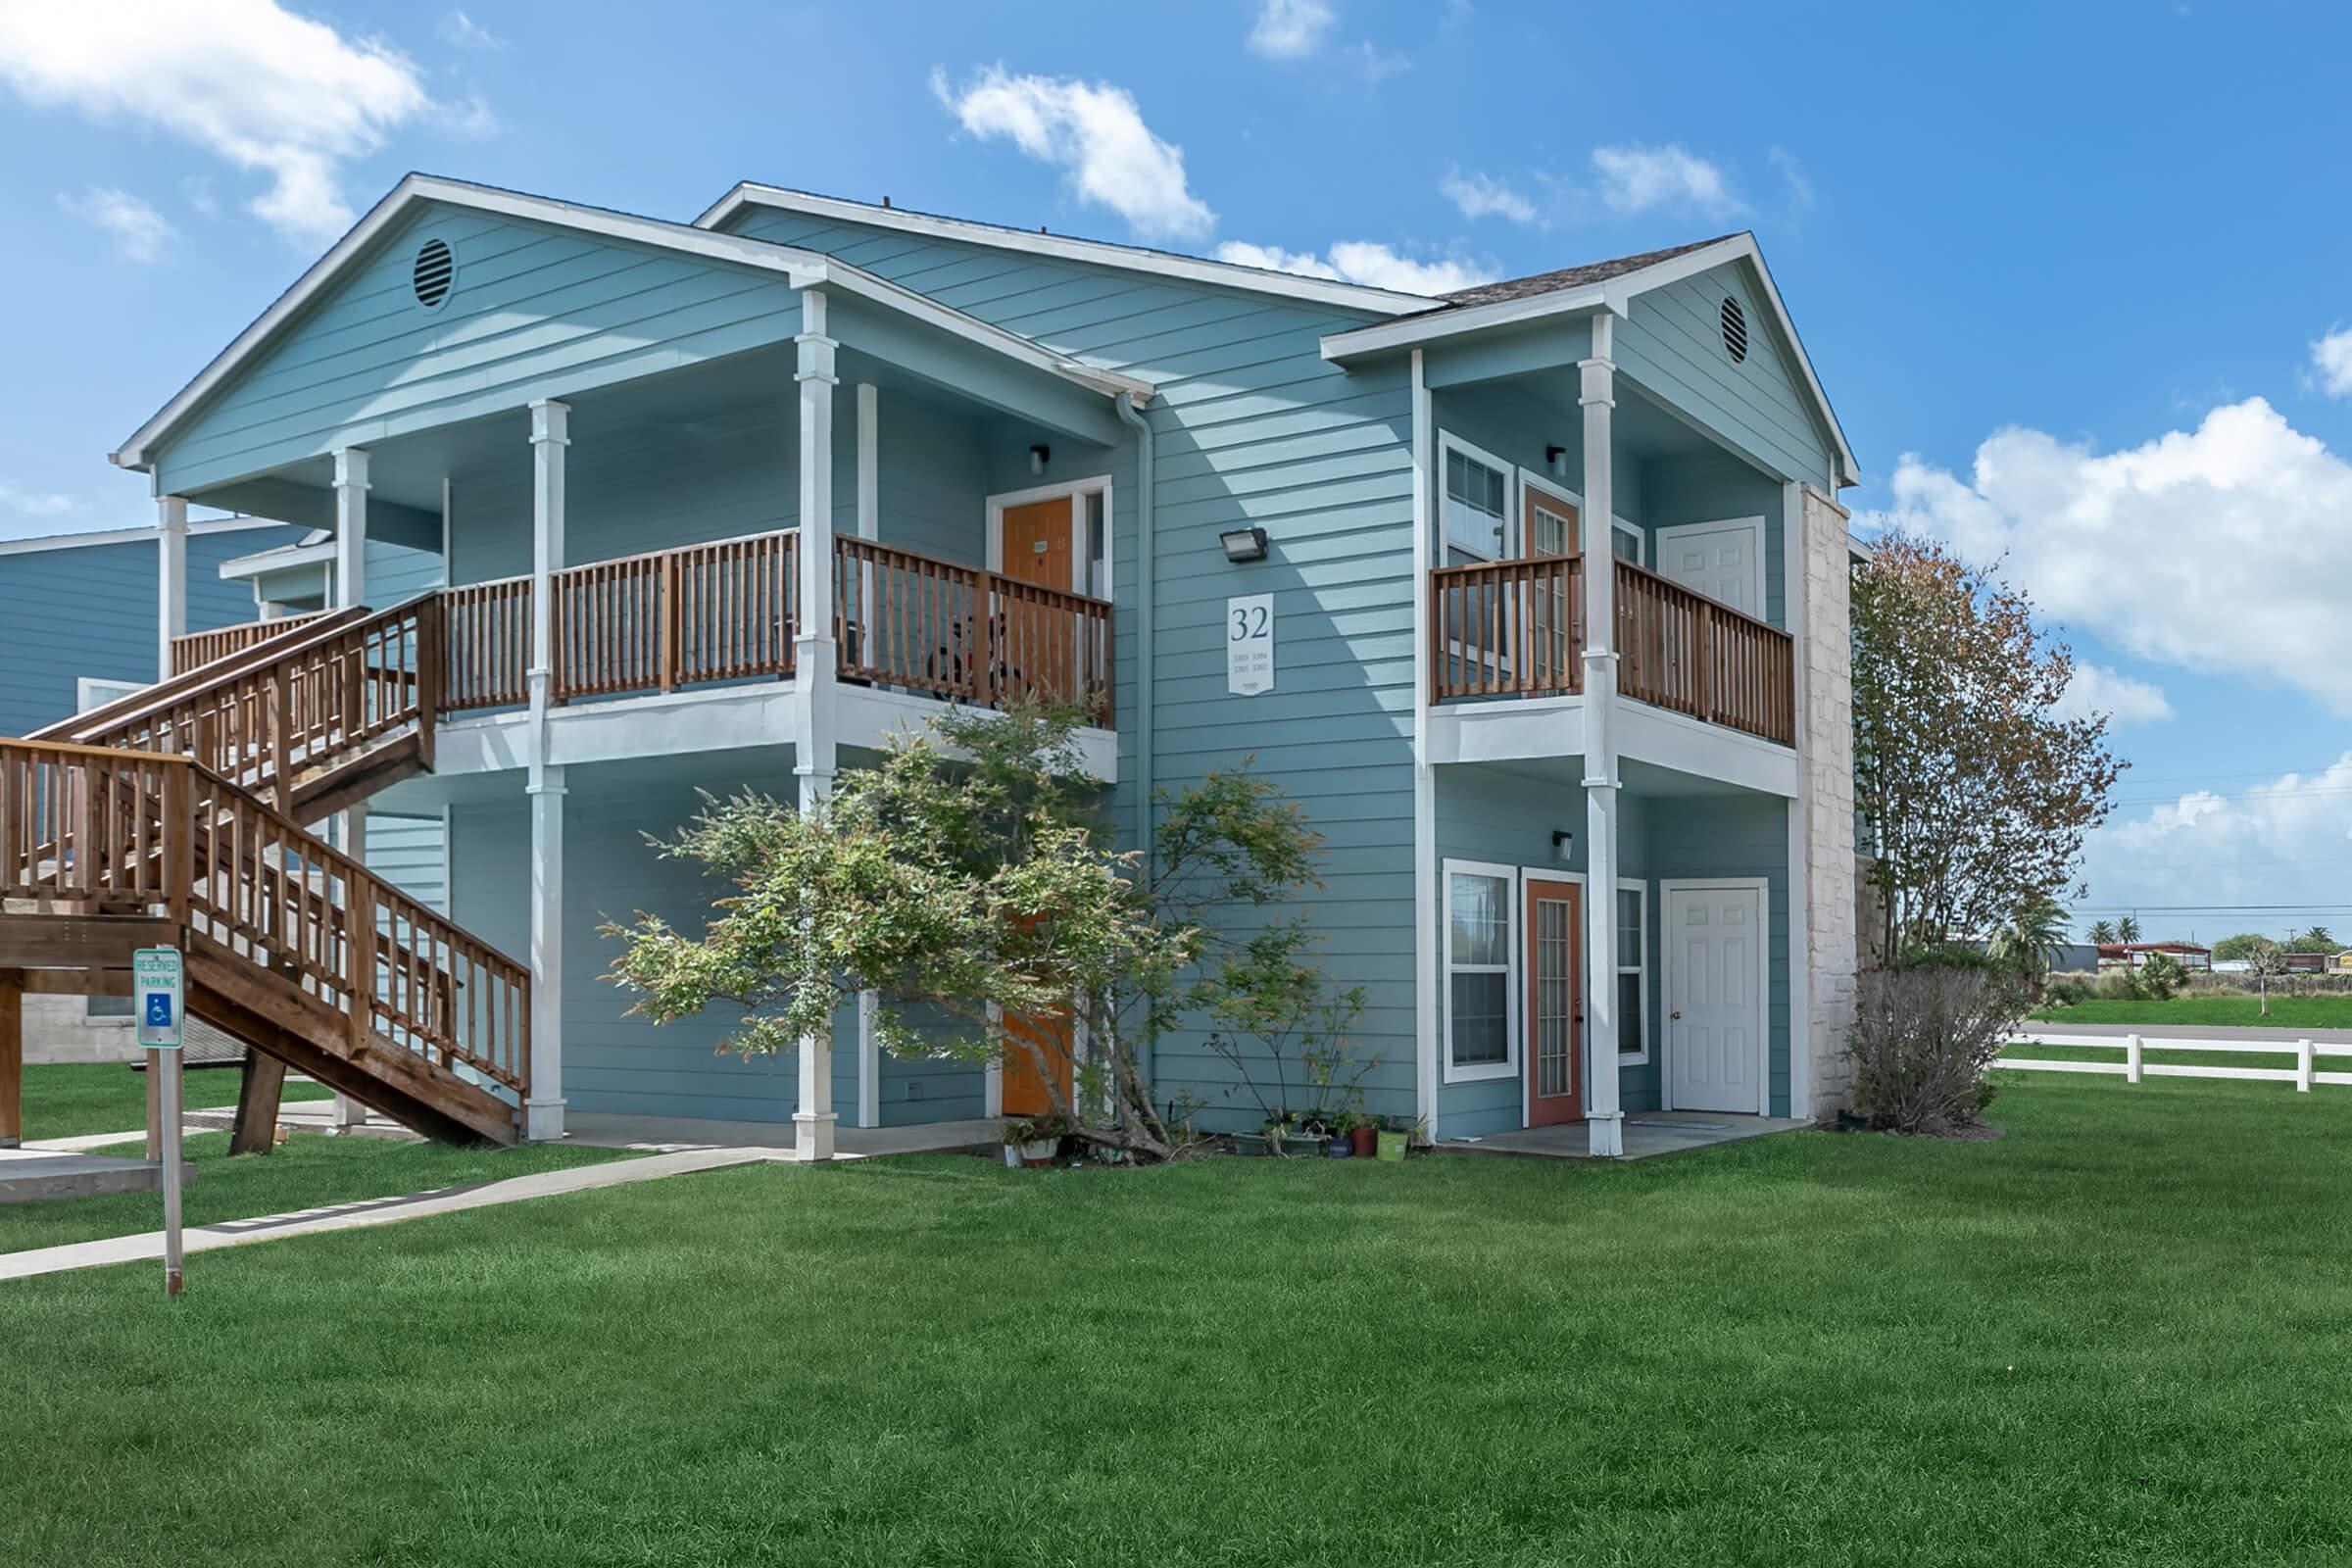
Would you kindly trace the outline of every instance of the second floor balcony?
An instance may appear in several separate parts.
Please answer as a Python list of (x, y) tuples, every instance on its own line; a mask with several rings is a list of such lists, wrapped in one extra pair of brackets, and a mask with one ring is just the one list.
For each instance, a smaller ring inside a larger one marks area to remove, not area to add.
[[(1789, 633), (1624, 560), (1613, 560), (1618, 692), (1625, 697), (1783, 745), (1795, 741), (1794, 650)], [(1582, 695), (1585, 637), (1585, 557), (1541, 556), (1442, 567), (1430, 573), (1431, 702), (1440, 704)]]

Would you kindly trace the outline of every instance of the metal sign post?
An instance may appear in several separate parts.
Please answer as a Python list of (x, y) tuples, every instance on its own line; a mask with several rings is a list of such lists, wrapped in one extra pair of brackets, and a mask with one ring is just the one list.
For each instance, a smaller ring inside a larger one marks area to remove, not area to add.
[(181, 954), (175, 949), (139, 949), (133, 955), (133, 999), (138, 1044), (148, 1049), (150, 1073), (160, 1073), (159, 1112), (165, 1219), (166, 1296), (176, 1297), (183, 1288), (181, 1191), (182, 1051), (183, 1029), (183, 970)]

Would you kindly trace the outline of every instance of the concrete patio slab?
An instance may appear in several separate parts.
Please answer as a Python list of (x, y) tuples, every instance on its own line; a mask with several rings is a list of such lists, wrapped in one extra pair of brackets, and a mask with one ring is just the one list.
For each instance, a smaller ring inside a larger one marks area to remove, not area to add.
[[(1697, 1111), (1645, 1111), (1626, 1113), (1623, 1126), (1624, 1160), (1635, 1160), (1800, 1129), (1812, 1125), (1805, 1120)], [(1475, 1139), (1447, 1140), (1436, 1147), (1446, 1152), (1582, 1159), (1591, 1158), (1589, 1125), (1579, 1122), (1525, 1129)]]
[[(75, 1151), (29, 1147), (0, 1149), (0, 1204), (160, 1190), (164, 1166), (159, 1162), (91, 1153)], [(183, 1181), (192, 1180), (194, 1167), (182, 1162)]]

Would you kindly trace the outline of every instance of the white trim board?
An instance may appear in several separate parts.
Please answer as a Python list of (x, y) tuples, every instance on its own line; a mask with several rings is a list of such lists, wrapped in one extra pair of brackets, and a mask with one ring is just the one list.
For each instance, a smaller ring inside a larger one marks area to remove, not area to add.
[(292, 325), (310, 302), (359, 261), (384, 232), (418, 205), (430, 202), (582, 231), (782, 274), (792, 288), (830, 287), (865, 299), (1111, 398), (1126, 394), (1148, 401), (1152, 385), (1130, 375), (1088, 368), (1022, 337), (832, 258), (722, 232), (444, 177), (413, 173), (404, 177), (291, 286), (109, 458), (118, 466), (143, 470), (151, 466), (153, 448), (249, 359)]
[[(153, 543), (162, 531), (152, 523), (87, 532), (0, 540), (0, 557), (144, 542)], [(228, 517), (193, 521), (186, 526), (190, 537), (268, 528), (293, 526), (273, 519), (254, 517)]]
[(1660, 937), (1660, 1006), (1667, 1016), (1660, 1018), (1659, 1084), (1661, 1109), (1674, 1110), (1671, 1054), (1667, 1048), (1675, 973), (1673, 939), (1667, 913), (1673, 892), (1714, 889), (1752, 889), (1758, 896), (1758, 933), (1756, 945), (1757, 1050), (1758, 1055), (1756, 1115), (1770, 1116), (1770, 1015), (1772, 1001), (1770, 989), (1770, 954), (1772, 934), (1769, 877), (1713, 876), (1662, 878), (1656, 882)]
[(1391, 316), (1429, 311), (1443, 302), (1432, 298), (1140, 247), (1029, 230), (749, 182), (741, 182), (694, 220), (696, 228), (715, 229), (749, 205), (948, 240), (1362, 310)]
[[(1512, 864), (1446, 858), (1441, 861), (1438, 916), (1440, 923), (1439, 970), (1437, 980), (1440, 1004), (1440, 1065), (1443, 1084), (1454, 1085), (1524, 1077), (1519, 1040), (1521, 1007), (1518, 992), (1522, 976), (1521, 955), (1517, 952), (1521, 924), (1515, 905), (1522, 892), (1521, 867)], [(1456, 875), (1502, 879), (1509, 889), (1505, 901), (1505, 1058), (1500, 1063), (1481, 1063), (1457, 1069), (1451, 1055), (1450, 977), (1453, 969), (1450, 883)], [(1524, 1123), (1526, 1091), (1522, 1083), (1522, 1119)], [(1563, 870), (1559, 879), (1566, 880), (1569, 874)]]

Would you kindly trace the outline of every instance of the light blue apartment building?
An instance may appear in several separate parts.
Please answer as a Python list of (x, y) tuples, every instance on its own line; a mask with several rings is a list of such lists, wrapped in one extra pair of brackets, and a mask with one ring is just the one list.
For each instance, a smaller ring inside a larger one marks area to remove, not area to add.
[[(374, 952), (415, 1000), (376, 1003), (375, 1068), (405, 1040), (399, 1074), (462, 1076), (481, 1102), (448, 1112), (478, 1131), (549, 1138), (584, 1114), (789, 1122), (805, 1158), (830, 1154), (837, 1129), (978, 1119), (1019, 1097), (990, 1069), (881, 1054), (854, 1010), (793, 1056), (748, 1062), (712, 1052), (723, 1018), (651, 1029), (607, 981), (602, 921), (646, 909), (694, 923), (714, 891), (644, 845), (693, 811), (698, 788), (808, 800), (949, 703), (996, 705), (1032, 693), (1084, 704), (1083, 758), (1131, 840), (1153, 794), (1252, 757), (1329, 840), (1315, 914), (1332, 976), (1368, 994), (1357, 1036), (1373, 1111), (1425, 1118), (1443, 1140), (1583, 1122), (1593, 1153), (1617, 1152), (1629, 1111), (1809, 1118), (1834, 1106), (1855, 959), (1845, 514), (1855, 464), (1753, 237), (1737, 234), (1432, 298), (747, 184), (689, 222), (663, 221), (445, 179), (411, 175), (121, 447), (114, 461), (150, 476), (168, 539), (197, 504), (298, 527), (226, 567), (296, 627), (259, 628), (169, 700), (234, 678), (279, 712), (216, 763), (296, 813), (342, 812), (408, 924)], [(335, 742), (266, 682), (304, 638), (374, 681)], [(1200, 1095), (1208, 1126), (1255, 1124), (1197, 1037), (1157, 1052), (1159, 1091)], [(122, 712), (77, 733), (176, 746), (202, 728)], [(455, 969), (464, 941), (490, 951), (484, 981)]]

